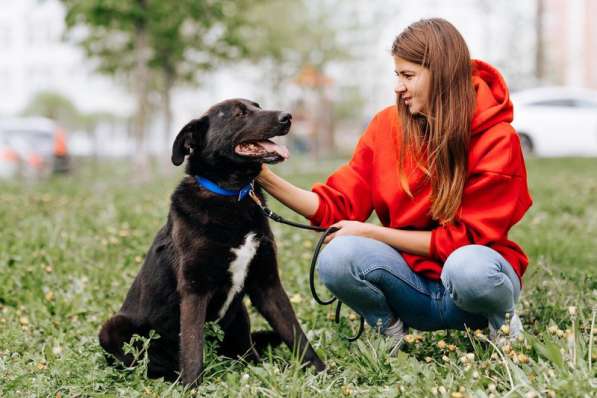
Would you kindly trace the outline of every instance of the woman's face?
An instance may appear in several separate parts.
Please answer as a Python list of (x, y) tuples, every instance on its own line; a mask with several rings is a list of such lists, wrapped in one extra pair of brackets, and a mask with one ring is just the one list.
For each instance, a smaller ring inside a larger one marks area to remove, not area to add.
[(431, 81), (431, 74), (430, 70), (421, 65), (416, 64), (405, 60), (397, 56), (394, 56), (396, 79), (395, 91), (398, 101), (403, 102), (408, 108), (411, 114), (426, 114), (428, 109), (428, 104)]

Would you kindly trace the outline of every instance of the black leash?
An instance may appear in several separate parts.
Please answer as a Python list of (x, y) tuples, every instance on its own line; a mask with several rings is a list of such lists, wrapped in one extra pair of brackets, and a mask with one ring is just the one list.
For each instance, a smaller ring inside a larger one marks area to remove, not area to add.
[[(337, 304), (335, 314), (335, 323), (339, 325), (340, 319), (340, 314), (342, 302), (334, 296), (327, 300), (322, 300), (317, 293), (315, 287), (315, 271), (317, 260), (325, 239), (331, 233), (337, 232), (340, 229), (336, 227), (330, 227), (326, 228), (297, 223), (284, 219), (262, 204), (261, 200), (256, 195), (252, 189), (249, 193), (249, 195), (261, 209), (266, 216), (274, 221), (298, 228), (310, 230), (318, 232), (323, 232), (317, 244), (311, 261), (309, 277), (310, 290), (315, 301), (321, 305), (329, 305), (337, 300)], [(362, 335), (364, 328), (364, 319), (361, 315), (359, 328), (357, 332), (354, 336), (345, 336), (346, 339), (351, 342), (355, 341)]]

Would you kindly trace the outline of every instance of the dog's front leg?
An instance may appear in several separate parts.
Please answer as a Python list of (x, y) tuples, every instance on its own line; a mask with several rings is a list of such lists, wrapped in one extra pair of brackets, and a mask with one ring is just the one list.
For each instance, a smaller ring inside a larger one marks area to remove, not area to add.
[(317, 355), (308, 341), (297, 319), (287, 295), (282, 286), (281, 282), (277, 275), (270, 276), (268, 283), (259, 286), (253, 285), (249, 292), (251, 300), (257, 309), (266, 319), (271, 326), (276, 331), (291, 350), (296, 348), (303, 363), (309, 362), (319, 371), (325, 370), (325, 365)]
[(183, 383), (187, 385), (201, 383), (203, 363), (204, 326), (209, 298), (207, 295), (202, 295), (193, 292), (181, 295), (180, 314), (181, 329), (180, 344), (180, 366)]

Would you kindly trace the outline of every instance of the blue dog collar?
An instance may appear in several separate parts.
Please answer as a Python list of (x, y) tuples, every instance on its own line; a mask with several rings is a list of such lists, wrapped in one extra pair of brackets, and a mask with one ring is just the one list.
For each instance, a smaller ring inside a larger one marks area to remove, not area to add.
[(253, 189), (253, 181), (241, 189), (239, 190), (231, 190), (225, 189), (221, 187), (215, 183), (203, 177), (195, 176), (195, 179), (198, 185), (216, 194), (223, 196), (237, 196), (239, 201), (243, 200)]

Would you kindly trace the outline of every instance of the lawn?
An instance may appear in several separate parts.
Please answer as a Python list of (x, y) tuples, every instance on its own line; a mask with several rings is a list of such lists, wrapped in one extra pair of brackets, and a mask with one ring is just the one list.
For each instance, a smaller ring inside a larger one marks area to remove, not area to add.
[[(487, 397), (491, 396), (552, 397), (588, 397), (597, 395), (597, 343), (590, 338), (597, 333), (595, 318), (597, 287), (594, 277), (597, 263), (597, 159), (530, 159), (527, 166), (534, 204), (522, 222), (513, 229), (510, 236), (525, 248), (531, 259), (518, 309), (527, 333), (524, 339), (506, 347), (493, 347), (480, 332), (412, 332), (403, 351), (396, 358), (388, 358), (388, 342), (369, 329), (357, 343), (349, 344), (339, 336), (337, 327), (330, 319), (329, 307), (318, 306), (309, 295), (308, 272), (310, 257), (318, 235), (278, 224), (273, 226), (279, 247), (280, 273), (300, 321), (328, 369), (320, 375), (302, 367), (287, 347), (275, 348), (257, 365), (215, 356), (213, 346), (207, 348), (204, 383), (197, 389), (145, 378), (144, 353), (139, 351), (138, 366), (122, 372), (107, 366), (96, 336), (102, 322), (118, 309), (153, 237), (166, 218), (170, 193), (181, 174), (164, 173), (141, 180), (120, 164), (84, 165), (73, 175), (40, 182), (0, 182), (0, 383), (0, 397), (122, 396), (126, 397), (257, 396), (338, 396)], [(298, 161), (274, 167), (277, 171), (304, 188), (323, 178), (340, 163), (333, 160), (304, 168)], [(270, 207), (285, 217), (301, 220), (271, 199)], [(254, 330), (268, 327), (261, 317), (250, 308)], [(346, 334), (350, 325), (343, 323), (339, 331)], [(211, 324), (210, 333), (218, 333)]]

